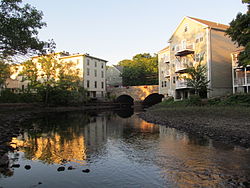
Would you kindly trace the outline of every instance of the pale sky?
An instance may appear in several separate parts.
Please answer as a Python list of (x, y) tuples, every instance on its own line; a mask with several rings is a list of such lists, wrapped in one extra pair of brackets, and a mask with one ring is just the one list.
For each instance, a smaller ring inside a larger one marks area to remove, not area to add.
[(71, 53), (87, 53), (93, 56), (110, 61), (108, 64), (115, 64), (124, 59), (129, 59), (136, 54), (148, 52), (152, 54), (157, 52), (168, 45), (168, 40), (184, 16), (189, 16), (216, 22), (224, 24), (228, 24), (236, 16), (238, 12), (246, 13), (247, 6), (241, 3), (241, 0), (29, 0), (23, 1), (35, 6), (38, 10), (42, 10), (44, 14), (44, 20), (48, 26), (39, 31), (39, 39), (44, 40), (53, 38), (57, 45), (56, 51), (67, 51)]

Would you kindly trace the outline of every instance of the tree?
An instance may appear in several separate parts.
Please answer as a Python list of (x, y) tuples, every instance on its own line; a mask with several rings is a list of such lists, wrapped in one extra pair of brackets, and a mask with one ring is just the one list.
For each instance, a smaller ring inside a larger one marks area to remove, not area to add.
[(238, 13), (238, 14), (235, 19), (230, 22), (230, 26), (227, 30), (226, 33), (231, 37), (232, 41), (233, 41), (239, 45), (237, 46), (242, 46), (245, 48), (244, 49), (239, 55), (239, 65), (241, 66), (245, 66), (250, 65), (250, 21), (250, 0), (244, 0), (241, 2), (249, 4), (248, 5), (248, 10), (246, 14)]
[(207, 90), (209, 81), (208, 82), (206, 74), (207, 70), (206, 66), (201, 64), (201, 62), (199, 62), (196, 66), (188, 67), (187, 70), (187, 74), (190, 76), (184, 79), (188, 80), (187, 81), (187, 86), (191, 87), (194, 91), (195, 95), (198, 95), (202, 97), (206, 97)]
[(23, 0), (1, 0), (0, 3), (0, 59), (6, 59), (11, 56), (19, 54), (23, 55), (31, 52), (42, 51), (45, 43), (41, 41), (37, 38), (38, 30), (47, 25), (42, 21), (43, 13), (35, 8), (28, 4), (21, 5)]
[(126, 59), (119, 62), (118, 65), (122, 66), (124, 67), (122, 75), (123, 83), (123, 85), (127, 86), (140, 85), (151, 85), (158, 84), (158, 60), (157, 55), (152, 56), (148, 53), (144, 53), (142, 54), (138, 54), (134, 56), (131, 60)]
[(7, 64), (4, 62), (0, 60), (0, 90), (4, 85), (5, 81), (10, 75), (10, 68), (9, 64)]

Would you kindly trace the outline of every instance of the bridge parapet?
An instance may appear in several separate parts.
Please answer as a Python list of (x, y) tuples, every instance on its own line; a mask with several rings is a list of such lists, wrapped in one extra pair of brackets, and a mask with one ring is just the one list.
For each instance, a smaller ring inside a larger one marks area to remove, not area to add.
[(131, 96), (134, 100), (135, 101), (142, 101), (148, 96), (154, 93), (158, 93), (158, 85), (144, 85), (142, 86), (131, 86), (116, 88), (108, 88), (108, 92), (112, 95), (116, 95), (114, 96), (118, 97), (122, 95), (126, 95)]

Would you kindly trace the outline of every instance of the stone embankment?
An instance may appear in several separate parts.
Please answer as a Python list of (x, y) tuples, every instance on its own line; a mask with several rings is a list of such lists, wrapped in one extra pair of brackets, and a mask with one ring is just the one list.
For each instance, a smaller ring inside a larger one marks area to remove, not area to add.
[(155, 106), (149, 109), (145, 112), (141, 113), (139, 116), (143, 119), (149, 122), (167, 126), (173, 128), (189, 133), (199, 136), (206, 136), (216, 141), (224, 142), (224, 143), (237, 145), (249, 148), (250, 146), (250, 108), (242, 107), (195, 107), (173, 108), (164, 108)]

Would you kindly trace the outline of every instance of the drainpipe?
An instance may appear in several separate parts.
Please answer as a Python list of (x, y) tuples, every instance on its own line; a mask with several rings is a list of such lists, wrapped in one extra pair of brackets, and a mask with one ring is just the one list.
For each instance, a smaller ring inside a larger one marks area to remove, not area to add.
[(210, 94), (212, 86), (212, 85), (211, 81), (212, 83), (211, 72), (211, 61), (212, 57), (211, 46), (211, 27), (207, 27), (206, 29), (207, 39), (207, 69), (208, 73), (207, 77), (209, 81), (210, 80), (209, 84), (208, 82), (208, 87), (209, 91), (207, 92), (208, 96), (206, 97), (210, 98), (211, 96), (211, 92)]

